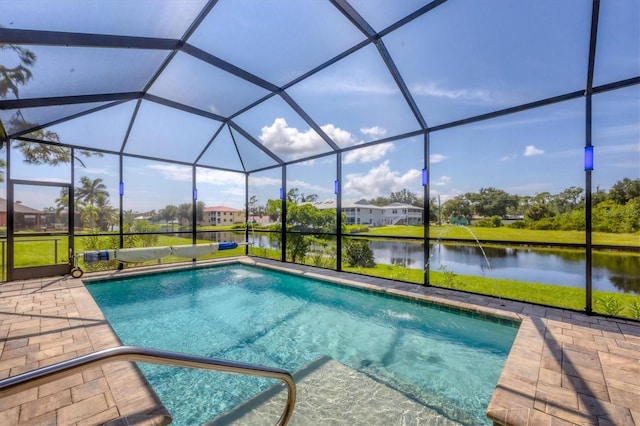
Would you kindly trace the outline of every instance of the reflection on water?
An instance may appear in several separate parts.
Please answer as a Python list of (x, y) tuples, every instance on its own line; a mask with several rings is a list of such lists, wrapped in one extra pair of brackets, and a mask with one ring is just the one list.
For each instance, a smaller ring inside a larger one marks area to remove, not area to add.
[[(511, 247), (499, 247), (483, 245), (482, 249), (476, 244), (445, 243), (438, 241), (429, 244), (429, 268), (435, 272), (442, 267), (457, 274), (511, 279), (527, 282), (537, 282), (583, 288), (586, 280), (586, 267), (584, 251), (556, 249), (537, 249), (525, 246)], [(592, 285), (594, 290), (613, 292), (640, 294), (640, 257), (593, 251)], [(425, 262), (422, 243), (375, 240), (371, 240), (370, 245), (374, 253), (376, 263), (400, 266), (412, 269), (424, 269)], [(249, 241), (260, 247), (277, 248), (266, 235), (249, 235)], [(216, 241), (242, 241), (244, 235), (229, 232)]]
[[(586, 280), (586, 266), (584, 252), (572, 250), (550, 249), (536, 249), (529, 247), (501, 247), (483, 246), (484, 252), (476, 245), (452, 243), (434, 242), (429, 245), (429, 265), (431, 270), (437, 270), (442, 267), (461, 275), (470, 275), (512, 279), (520, 281), (539, 282), (564, 286), (583, 287)], [(592, 265), (592, 285), (594, 290), (640, 294), (640, 257), (635, 256), (613, 255), (609, 253), (593, 252)], [(372, 241), (371, 245), (377, 263), (393, 264), (410, 268), (421, 268), (424, 264), (423, 245), (419, 243), (403, 242)], [(486, 265), (485, 255), (489, 262), (490, 268)]]

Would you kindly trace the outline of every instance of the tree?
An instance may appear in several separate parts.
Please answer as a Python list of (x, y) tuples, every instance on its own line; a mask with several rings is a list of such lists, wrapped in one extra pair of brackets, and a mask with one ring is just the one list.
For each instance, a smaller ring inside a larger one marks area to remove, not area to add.
[(29, 68), (34, 65), (37, 56), (31, 51), (23, 47), (4, 43), (0, 43), (0, 53), (4, 50), (11, 50), (18, 56), (18, 64), (10, 68), (0, 63), (0, 98), (6, 98), (8, 93), (12, 92), (15, 97), (19, 97), (19, 86), (26, 84), (32, 77), (32, 73)]
[(438, 197), (431, 197), (429, 200), (429, 222), (437, 222), (439, 226), (440, 224), (440, 213), (439, 198), (439, 194)]
[(297, 204), (300, 200), (300, 194), (298, 188), (291, 188), (287, 193), (286, 200)]
[(411, 192), (406, 189), (402, 189), (401, 191), (395, 192), (391, 192), (389, 199), (390, 203), (396, 202), (406, 204), (412, 205), (416, 205), (418, 201), (418, 198), (416, 194)]
[(299, 231), (308, 231), (335, 232), (336, 218), (336, 213), (335, 209), (331, 209), (321, 210), (310, 204), (304, 204), (298, 205), (291, 203), (287, 203), (287, 221), (288, 229)]
[(476, 214), (486, 217), (491, 216), (498, 216), (503, 217), (507, 214), (507, 210), (516, 208), (518, 205), (518, 201), (516, 196), (509, 194), (505, 191), (490, 187), (491, 188), (481, 188), (478, 194), (469, 193), (464, 195), (472, 204)]
[(205, 203), (202, 201), (197, 201), (196, 204), (196, 223), (202, 223), (204, 216)]
[(55, 199), (56, 205), (56, 216), (58, 216), (64, 209), (68, 208), (69, 202), (69, 190), (67, 187), (63, 187), (60, 191), (60, 195), (59, 197)]
[(177, 211), (177, 216), (179, 220), (180, 218), (181, 224), (184, 220), (185, 221), (190, 225), (192, 224), (192, 203), (184, 203), (179, 205)]
[(93, 229), (98, 220), (99, 215), (99, 211), (97, 207), (93, 205), (88, 204), (80, 207), (79, 208), (80, 215), (82, 220), (83, 224), (87, 224), (90, 229)]
[(317, 201), (318, 199), (318, 195), (316, 194), (310, 194), (305, 196), (305, 194), (302, 194), (301, 197), (301, 202), (308, 202), (312, 203)]
[(369, 203), (373, 205), (380, 206), (385, 206), (390, 204), (391, 202), (389, 198), (378, 196), (378, 197), (368, 200)]
[(640, 197), (640, 179), (631, 180), (630, 178), (625, 178), (614, 184), (609, 192), (609, 198), (618, 204), (625, 204), (629, 201), (635, 198)]
[(254, 216), (258, 215), (258, 213), (259, 209), (257, 196), (253, 195), (249, 198), (248, 204), (248, 208), (249, 212), (250, 215)]
[[(55, 132), (39, 128), (41, 124), (27, 121), (19, 109), (8, 121), (8, 126), (6, 130), (9, 134), (32, 129), (27, 135), (31, 139), (37, 140), (43, 142), (36, 142), (20, 140), (12, 144), (23, 153), (25, 163), (30, 164), (46, 164), (54, 166), (70, 163), (72, 156), (72, 152), (70, 148), (59, 145), (61, 142), (59, 135)], [(75, 150), (85, 157), (102, 157), (103, 153), (87, 150)], [(81, 157), (76, 154), (73, 158), (77, 161), (84, 167), (86, 166)], [(45, 142), (52, 142), (52, 144)]]
[[(80, 187), (76, 189), (75, 196), (75, 201), (80, 214), (81, 219), (84, 224), (90, 228), (95, 228), (97, 224), (102, 230), (106, 230), (109, 225), (103, 225), (100, 220), (101, 210), (106, 208), (109, 204), (108, 198), (109, 194), (101, 178), (97, 178), (93, 180), (88, 177), (84, 176), (80, 180)], [(103, 213), (107, 215), (107, 210)]]
[(459, 195), (454, 198), (446, 201), (442, 206), (442, 213), (447, 217), (451, 218), (456, 217), (460, 217), (464, 218), (469, 222), (470, 222), (473, 212), (472, 206), (470, 201), (463, 195)]
[(170, 221), (171, 221), (172, 227), (172, 232), (173, 230), (173, 223), (175, 218), (177, 218), (178, 214), (178, 207), (174, 205), (168, 205), (162, 209), (158, 212), (158, 216), (160, 219), (165, 221), (168, 226), (169, 222)]
[(311, 244), (311, 240), (303, 235), (294, 233), (289, 235), (287, 239), (286, 251), (288, 260), (294, 263), (296, 263), (299, 259), (300, 263), (304, 263), (304, 258), (309, 250)]
[(307, 202), (314, 202), (318, 200), (318, 195), (314, 194), (306, 195), (298, 190), (298, 188), (291, 188), (287, 193), (287, 201), (289, 201), (297, 204)]
[(99, 197), (109, 197), (109, 193), (106, 186), (101, 178), (97, 178), (93, 180), (86, 176), (82, 176), (80, 180), (80, 187), (76, 189), (75, 195), (79, 202), (86, 205), (95, 205)]
[(267, 204), (265, 209), (265, 213), (269, 218), (273, 222), (280, 222), (282, 215), (282, 200), (276, 199), (267, 199)]
[(556, 207), (557, 212), (561, 214), (570, 212), (579, 206), (579, 201), (580, 197), (584, 191), (583, 188), (573, 186), (566, 189), (561, 192), (553, 197)]
[(100, 192), (96, 198), (95, 202), (95, 206), (98, 211), (98, 225), (101, 231), (105, 231), (109, 230), (109, 228), (113, 229), (116, 224), (118, 224), (119, 218), (118, 210), (110, 205), (110, 201), (106, 195)]
[(133, 210), (129, 209), (124, 211), (122, 217), (123, 221), (123, 225), (125, 229), (130, 229), (134, 226), (135, 222), (136, 214)]
[[(53, 142), (57, 145), (20, 140), (14, 145), (21, 151), (27, 163), (56, 165), (71, 162), (71, 149), (59, 145), (60, 139), (57, 133), (42, 129), (40, 123), (33, 123), (26, 120), (19, 109), (10, 119), (5, 122), (7, 135), (29, 130), (28, 136), (32, 139), (48, 142)], [(11, 67), (0, 64), (0, 99), (6, 98), (7, 94), (11, 92), (15, 97), (19, 99), (19, 86), (25, 85), (32, 77), (31, 67), (35, 64), (36, 56), (33, 52), (23, 47), (4, 43), (0, 43), (0, 52), (7, 50), (12, 51), (16, 54), (18, 65)], [(102, 156), (102, 153), (83, 150), (78, 150), (83, 156)], [(4, 173), (0, 171), (0, 182), (4, 182)], [(0, 168), (5, 168), (6, 164), (3, 159), (0, 163)], [(85, 167), (82, 161), (77, 155), (75, 158)], [(4, 148), (4, 144), (0, 144), (0, 148)]]
[(533, 221), (538, 221), (544, 218), (553, 217), (554, 213), (550, 208), (548, 204), (541, 203), (537, 203), (532, 205), (525, 210), (525, 217)]

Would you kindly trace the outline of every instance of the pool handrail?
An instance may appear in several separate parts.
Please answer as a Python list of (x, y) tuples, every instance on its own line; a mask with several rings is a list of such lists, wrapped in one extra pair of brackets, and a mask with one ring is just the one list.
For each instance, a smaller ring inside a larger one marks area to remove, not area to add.
[(293, 377), (289, 372), (280, 369), (188, 354), (146, 347), (134, 346), (119, 346), (98, 351), (20, 374), (0, 380), (0, 397), (4, 397), (75, 374), (83, 370), (114, 361), (131, 361), (212, 370), (229, 373), (241, 374), (282, 380), (286, 384), (288, 393), (284, 411), (278, 421), (277, 425), (282, 426), (288, 423), (292, 415), (296, 400), (296, 386)]

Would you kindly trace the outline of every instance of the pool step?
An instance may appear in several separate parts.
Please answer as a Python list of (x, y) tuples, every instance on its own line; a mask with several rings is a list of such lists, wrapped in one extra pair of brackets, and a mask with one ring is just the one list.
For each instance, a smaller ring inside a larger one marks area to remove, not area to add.
[[(289, 423), (290, 426), (329, 425), (371, 426), (376, 425), (440, 425), (445, 426), (458, 424), (387, 386), (328, 357), (322, 357), (293, 374), (297, 385), (297, 400), (293, 415)], [(235, 426), (248, 425), (252, 426), (265, 425), (274, 425), (282, 412), (286, 397), (285, 385), (276, 385), (234, 409), (206, 423), (207, 426), (231, 425)]]

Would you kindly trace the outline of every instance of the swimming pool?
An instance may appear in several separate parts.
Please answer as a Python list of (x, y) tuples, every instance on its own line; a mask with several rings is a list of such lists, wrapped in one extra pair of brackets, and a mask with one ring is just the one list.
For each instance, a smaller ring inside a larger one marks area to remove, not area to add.
[[(463, 424), (489, 424), (485, 411), (517, 331), (517, 325), (509, 321), (480, 319), (424, 303), (328, 283), (301, 276), (239, 264), (233, 264), (90, 283), (86, 286), (124, 344), (145, 346), (280, 368), (294, 372), (322, 358), (329, 357), (341, 365), (392, 389), (448, 419)], [(200, 424), (228, 411), (276, 382), (263, 379), (144, 364), (138, 365), (174, 418), (174, 424)]]

